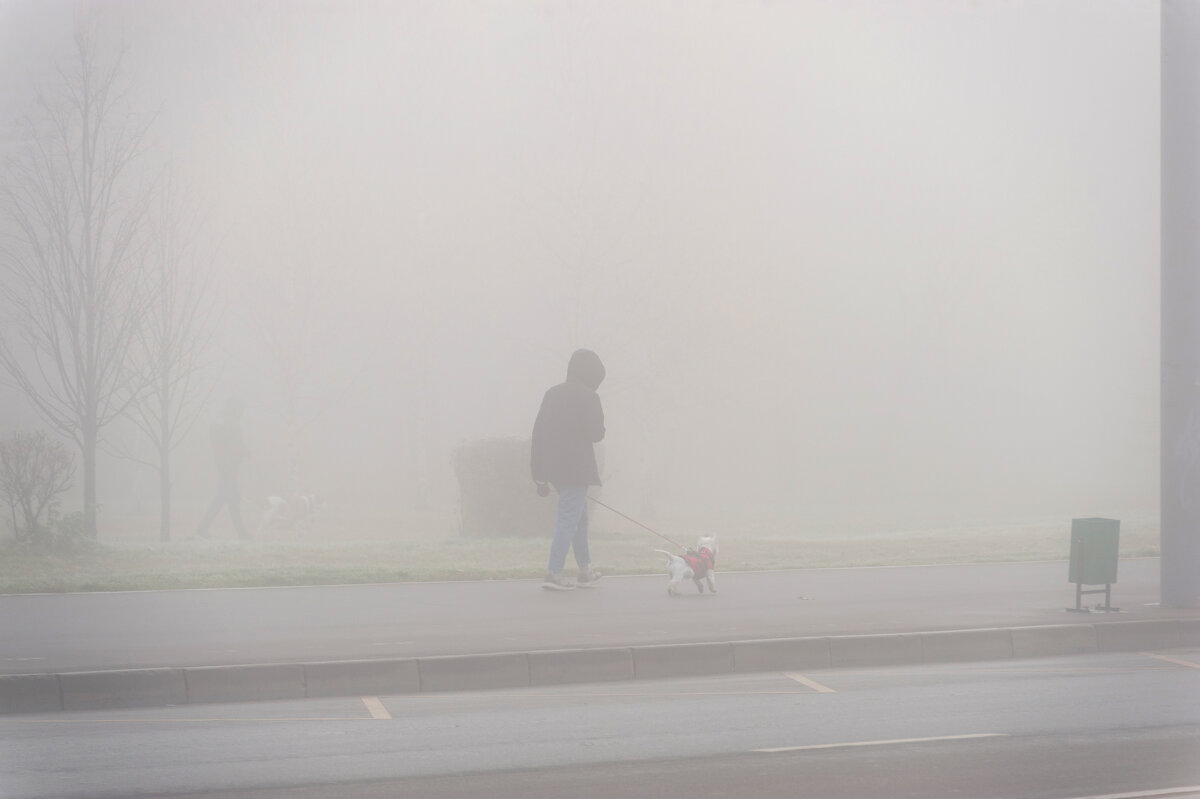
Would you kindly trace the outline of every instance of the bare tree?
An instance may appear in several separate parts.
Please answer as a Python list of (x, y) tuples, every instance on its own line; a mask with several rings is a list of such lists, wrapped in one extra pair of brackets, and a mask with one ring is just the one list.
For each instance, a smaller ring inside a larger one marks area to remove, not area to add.
[(130, 406), (129, 417), (151, 442), (157, 459), (147, 464), (158, 472), (160, 487), (160, 539), (169, 542), (171, 521), (171, 453), (188, 434), (214, 385), (203, 380), (205, 351), (213, 333), (215, 308), (211, 295), (212, 264), (197, 252), (201, 228), (196, 215), (189, 212), (174, 181), (165, 177), (155, 194), (153, 210), (147, 217), (149, 246), (147, 255), (151, 284), (155, 290), (137, 334), (144, 389)]
[(305, 256), (298, 256), (274, 284), (250, 283), (246, 287), (257, 297), (272, 297), (268, 306), (257, 308), (250, 320), (273, 368), (279, 399), (279, 418), (284, 439), (284, 465), (283, 492), (288, 496), (299, 494), (309, 487), (305, 449), (311, 430), (329, 414), (341, 409), (371, 365), (366, 354), (345, 356), (334, 353), (330, 345), (336, 325), (336, 312), (320, 299), (329, 296), (329, 288)]
[[(58, 496), (70, 487), (74, 474), (74, 464), (71, 454), (61, 442), (52, 440), (43, 431), (14, 433), (0, 440), (0, 496), (8, 501), (12, 513), (14, 533), (19, 541), (39, 542), (47, 537), (49, 527), (41, 522), (43, 515), (48, 511), (52, 520)], [(17, 509), (21, 510), (22, 524), (17, 521)]]
[(101, 429), (123, 413), (138, 391), (138, 375), (131, 362), (146, 303), (141, 247), (147, 195), (138, 189), (131, 171), (143, 152), (146, 127), (135, 123), (119, 81), (121, 58), (102, 64), (93, 34), (80, 29), (71, 65), (58, 68), (55, 95), (39, 98), (33, 115), (25, 120), (27, 146), (9, 162), (0, 197), (13, 233), (0, 242), (0, 293), (9, 302), (10, 321), (25, 346), (19, 348), (8, 330), (0, 333), (0, 368), (22, 391), (46, 421), (79, 445), (83, 462), (85, 535), (96, 536), (96, 451)]

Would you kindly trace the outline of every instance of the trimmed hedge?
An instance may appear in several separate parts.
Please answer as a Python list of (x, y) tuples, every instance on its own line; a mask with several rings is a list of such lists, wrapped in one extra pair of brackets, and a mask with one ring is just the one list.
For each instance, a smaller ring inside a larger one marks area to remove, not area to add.
[(530, 474), (530, 441), (526, 439), (505, 438), (475, 440), (460, 445), (454, 452), (454, 466), (459, 489), (460, 533), (466, 536), (487, 537), (552, 537), (557, 503), (553, 492), (547, 497), (539, 497)]

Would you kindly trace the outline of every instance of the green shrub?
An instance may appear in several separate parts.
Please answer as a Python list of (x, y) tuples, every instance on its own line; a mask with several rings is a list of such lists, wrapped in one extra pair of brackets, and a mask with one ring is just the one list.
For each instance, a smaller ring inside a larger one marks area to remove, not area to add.
[(53, 521), (54, 534), (53, 547), (57, 550), (62, 551), (79, 549), (93, 543), (85, 534), (86, 526), (85, 516), (82, 512), (76, 511), (65, 514)]
[(17, 541), (39, 546), (47, 546), (53, 543), (55, 524), (58, 518), (59, 496), (71, 487), (74, 474), (73, 456), (63, 443), (52, 439), (43, 431), (19, 431), (0, 438), (0, 498), (8, 504), (9, 521)]
[(463, 535), (485, 537), (550, 537), (553, 531), (556, 508), (555, 496), (539, 497), (530, 474), (530, 441), (506, 437), (502, 439), (483, 439), (464, 443), (454, 452), (454, 464), (459, 490), (460, 531)]

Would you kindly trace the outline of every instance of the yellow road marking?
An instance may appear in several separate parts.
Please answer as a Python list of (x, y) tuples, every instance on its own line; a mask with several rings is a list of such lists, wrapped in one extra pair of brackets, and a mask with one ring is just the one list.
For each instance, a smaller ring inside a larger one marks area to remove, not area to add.
[(392, 718), (377, 696), (363, 696), (362, 700), (367, 709), (370, 713), (372, 718), (376, 719), (387, 720)]
[(1194, 669), (1200, 669), (1200, 664), (1186, 660), (1160, 654), (1148, 652), (1139, 653), (1148, 657), (1154, 658), (1178, 665)]
[(806, 686), (819, 693), (836, 693), (835, 690), (802, 675), (798, 673), (785, 673), (785, 676), (797, 682)]
[(972, 734), (915, 738), (851, 742), (757, 749), (752, 751), (763, 753), (775, 753), (808, 750), (900, 744), (907, 743), (956, 740), (998, 737), (1008, 737), (1008, 734), (987, 733), (985, 734)]

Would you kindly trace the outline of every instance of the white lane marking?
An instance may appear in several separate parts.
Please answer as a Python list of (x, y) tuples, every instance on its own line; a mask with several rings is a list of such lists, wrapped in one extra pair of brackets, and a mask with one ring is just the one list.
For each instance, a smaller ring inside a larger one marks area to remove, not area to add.
[(1141, 654), (1147, 657), (1154, 658), (1178, 665), (1194, 669), (1200, 669), (1200, 664), (1186, 660), (1172, 657), (1166, 655), (1148, 652), (1142, 652)]
[(819, 693), (836, 693), (835, 690), (808, 678), (801, 674), (788, 672), (784, 675), (791, 679), (806, 686)]
[(372, 718), (385, 720), (393, 718), (383, 705), (377, 696), (363, 696), (362, 700), (367, 709), (370, 713)]
[[(596, 698), (639, 698), (668, 699), (678, 697), (733, 696), (807, 696), (809, 693), (796, 690), (748, 691), (679, 691), (667, 689), (651, 692), (581, 692), (559, 693), (515, 693), (505, 692), (499, 695), (505, 698), (562, 699), (570, 699), (579, 697)], [(395, 696), (396, 701), (413, 700), (448, 700), (478, 703), (478, 697), (471, 692), (418, 693)], [(4, 718), (0, 716), (0, 724)]]
[(135, 724), (218, 723), (250, 722), (255, 723), (278, 722), (317, 722), (332, 721), (345, 722), (370, 720), (357, 716), (351, 717), (222, 717), (200, 718), (83, 718), (61, 719), (21, 718), (6, 718), (0, 721), (0, 725), (17, 724), (39, 724), (56, 725), (79, 724)]
[(1200, 786), (1185, 787), (1132, 792), (1079, 797), (1075, 797), (1071, 799), (1153, 799), (1157, 797), (1169, 797), (1192, 793), (1200, 793)]
[(984, 733), (982, 734), (972, 734), (915, 738), (882, 740), (825, 744), (756, 749), (751, 751), (763, 753), (772, 753), (850, 747), (888, 745), (908, 743), (940, 741), (1001, 737), (1008, 737), (1008, 734), (992, 733)]

